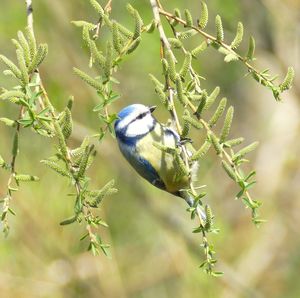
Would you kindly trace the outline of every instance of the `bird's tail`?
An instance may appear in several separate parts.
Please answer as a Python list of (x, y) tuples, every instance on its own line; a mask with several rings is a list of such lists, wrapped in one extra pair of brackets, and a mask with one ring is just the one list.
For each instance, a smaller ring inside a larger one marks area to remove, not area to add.
[[(188, 192), (189, 191), (183, 190), (178, 192), (178, 196), (184, 199), (190, 207), (194, 207), (194, 200)], [(205, 223), (207, 218), (206, 215), (206, 213), (201, 203), (196, 206), (196, 209), (197, 213), (203, 222)]]

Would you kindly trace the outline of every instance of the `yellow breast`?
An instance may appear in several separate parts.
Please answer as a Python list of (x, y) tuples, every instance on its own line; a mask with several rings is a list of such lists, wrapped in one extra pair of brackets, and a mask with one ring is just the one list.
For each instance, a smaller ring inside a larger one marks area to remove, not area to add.
[(181, 189), (188, 188), (189, 184), (189, 180), (188, 176), (181, 176), (178, 180), (178, 175), (177, 175), (174, 157), (170, 154), (162, 151), (153, 145), (154, 141), (165, 146), (175, 148), (176, 144), (175, 138), (171, 135), (165, 134), (163, 126), (157, 123), (153, 131), (152, 131), (137, 143), (137, 149), (141, 156), (150, 162), (150, 163), (157, 172), (160, 177), (164, 183), (168, 192), (174, 193)]

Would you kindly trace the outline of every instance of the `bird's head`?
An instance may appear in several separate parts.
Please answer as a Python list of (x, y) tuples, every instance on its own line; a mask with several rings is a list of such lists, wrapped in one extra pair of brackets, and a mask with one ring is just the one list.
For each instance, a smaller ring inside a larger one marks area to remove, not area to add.
[(146, 134), (151, 131), (154, 127), (156, 122), (155, 118), (150, 114), (155, 110), (156, 106), (150, 107), (140, 104), (133, 104), (124, 108), (119, 112), (118, 116), (118, 120), (116, 121), (114, 126), (117, 137), (122, 138), (133, 138), (140, 137)]

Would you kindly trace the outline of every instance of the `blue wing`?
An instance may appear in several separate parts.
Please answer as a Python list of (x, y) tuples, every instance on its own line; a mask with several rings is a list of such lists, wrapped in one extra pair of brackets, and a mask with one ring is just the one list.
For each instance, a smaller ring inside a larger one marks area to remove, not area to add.
[(120, 141), (119, 145), (120, 149), (124, 156), (127, 160), (138, 173), (145, 179), (153, 185), (161, 189), (165, 190), (165, 185), (161, 178), (159, 176), (157, 172), (153, 167), (150, 162), (138, 155), (135, 149), (136, 147), (133, 145), (126, 145)]

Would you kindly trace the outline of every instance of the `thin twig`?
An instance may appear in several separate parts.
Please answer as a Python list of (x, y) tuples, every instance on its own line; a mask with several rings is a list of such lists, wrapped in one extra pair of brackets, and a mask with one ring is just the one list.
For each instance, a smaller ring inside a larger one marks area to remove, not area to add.
[(174, 20), (175, 20), (183, 25), (188, 28), (193, 29), (199, 33), (209, 41), (213, 42), (218, 44), (229, 52), (237, 57), (247, 68), (250, 73), (254, 73), (258, 75), (268, 82), (271, 83), (270, 79), (263, 74), (247, 61), (247, 59), (241, 56), (228, 45), (222, 41), (219, 40), (215, 37), (209, 34), (202, 30), (198, 27), (194, 26), (195, 25), (188, 26), (187, 22), (180, 18), (166, 11), (161, 7), (158, 10), (159, 14), (163, 15)]
[[(165, 52), (168, 51), (174, 60), (177, 61), (172, 51), (171, 46), (166, 35), (163, 27), (161, 23), (160, 14), (160, 10), (159, 8), (160, 4), (158, 0), (150, 0), (152, 8), (155, 21), (159, 32), (161, 44), (161, 49), (162, 58), (166, 57), (165, 56)], [(175, 108), (174, 101), (174, 90), (170, 85), (170, 81), (168, 75), (165, 75), (166, 89), (168, 90), (169, 94), (168, 98), (169, 106), (171, 106), (170, 113), (173, 121), (176, 125), (177, 131), (181, 136), (182, 130), (177, 113)], [(210, 273), (212, 270), (209, 260), (213, 258), (211, 256), (209, 253), (209, 245), (207, 240), (206, 233), (204, 229), (202, 229), (203, 246), (206, 259), (208, 262), (208, 269)], [(184, 157), (185, 164), (189, 174), (191, 171), (189, 163), (189, 157), (188, 152), (184, 145), (182, 145), (183, 159)], [(202, 227), (204, 226), (203, 220), (202, 218), (201, 211), (197, 206), (196, 213)], [(195, 197), (197, 194), (193, 186), (192, 180), (190, 175), (190, 190)]]

